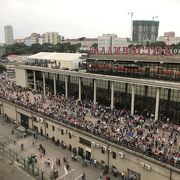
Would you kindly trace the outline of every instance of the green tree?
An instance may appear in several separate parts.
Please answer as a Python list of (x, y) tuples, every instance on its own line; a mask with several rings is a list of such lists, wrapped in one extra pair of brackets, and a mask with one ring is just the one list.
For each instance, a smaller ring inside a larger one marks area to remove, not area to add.
[(99, 48), (98, 47), (98, 43), (94, 43), (94, 45), (93, 43), (91, 47), (95, 49)]
[(3, 73), (1, 72), (6, 71), (6, 67), (4, 65), (0, 64), (0, 73)]

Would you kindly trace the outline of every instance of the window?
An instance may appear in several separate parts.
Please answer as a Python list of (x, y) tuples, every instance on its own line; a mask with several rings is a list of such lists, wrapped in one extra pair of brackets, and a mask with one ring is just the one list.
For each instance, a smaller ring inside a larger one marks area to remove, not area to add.
[(104, 154), (105, 154), (105, 150), (102, 146), (101, 148), (101, 153)]
[(46, 128), (48, 128), (48, 123), (46, 123)]
[(72, 137), (71, 133), (69, 133), (69, 139), (73, 138)]
[(53, 125), (52, 127), (52, 131), (55, 131), (55, 127)]
[(38, 122), (38, 119), (35, 117), (33, 117), (33, 122)]
[(112, 152), (112, 158), (115, 159), (116, 159), (116, 152)]
[(64, 135), (64, 131), (65, 130), (61, 129), (61, 135)]
[(79, 143), (80, 143), (89, 147), (91, 147), (91, 142), (87, 140), (80, 137), (79, 139)]

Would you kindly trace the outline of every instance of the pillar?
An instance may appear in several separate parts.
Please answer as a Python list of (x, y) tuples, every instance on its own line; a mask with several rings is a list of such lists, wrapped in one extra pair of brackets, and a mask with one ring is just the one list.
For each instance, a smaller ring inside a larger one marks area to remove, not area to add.
[(53, 77), (54, 79), (54, 95), (56, 95), (56, 75), (55, 73)]
[(81, 102), (81, 78), (79, 76), (79, 99)]
[(65, 96), (67, 99), (68, 95), (68, 76), (66, 74), (65, 79)]
[(34, 69), (33, 73), (34, 85), (34, 89), (37, 90), (36, 79), (36, 74)]
[(155, 120), (158, 120), (159, 106), (160, 92), (160, 88), (157, 88), (156, 91), (156, 100), (155, 113)]
[(136, 85), (132, 84), (132, 88), (131, 91), (132, 89), (131, 96), (131, 113), (133, 116), (134, 112), (134, 108), (135, 94), (135, 86)]
[(42, 72), (43, 80), (43, 94), (46, 95), (46, 90), (45, 87), (46, 89), (45, 82), (45, 74), (46, 73)]
[(115, 108), (114, 107), (114, 82), (112, 80), (111, 85), (111, 109)]
[(96, 102), (96, 81), (95, 78), (93, 84), (94, 82), (94, 98), (93, 101), (95, 106)]

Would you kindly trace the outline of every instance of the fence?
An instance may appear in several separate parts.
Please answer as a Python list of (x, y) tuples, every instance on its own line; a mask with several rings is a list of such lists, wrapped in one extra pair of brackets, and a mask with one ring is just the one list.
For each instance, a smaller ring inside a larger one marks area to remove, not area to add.
[(19, 154), (13, 150), (9, 148), (4, 144), (0, 144), (0, 152), (1, 152), (8, 156), (12, 161), (12, 163), (13, 163), (22, 168), (28, 173), (32, 175), (38, 180), (49, 180), (54, 178), (50, 178), (50, 175), (46, 173), (41, 169), (36, 165), (38, 164), (30, 163), (29, 162), (28, 158), (26, 158)]

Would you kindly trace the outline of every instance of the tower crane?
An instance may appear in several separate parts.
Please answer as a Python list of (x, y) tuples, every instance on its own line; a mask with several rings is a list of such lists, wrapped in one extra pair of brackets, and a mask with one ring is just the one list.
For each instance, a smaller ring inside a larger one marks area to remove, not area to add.
[(130, 15), (131, 21), (130, 34), (130, 40), (132, 40), (132, 36), (133, 24), (133, 16), (135, 12), (133, 11), (129, 12), (128, 11), (128, 15)]

